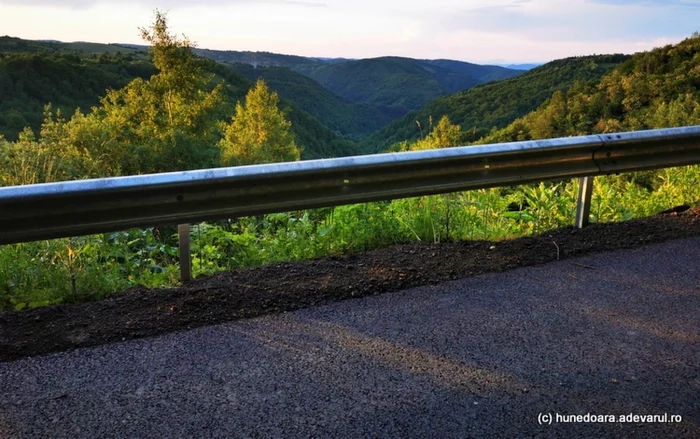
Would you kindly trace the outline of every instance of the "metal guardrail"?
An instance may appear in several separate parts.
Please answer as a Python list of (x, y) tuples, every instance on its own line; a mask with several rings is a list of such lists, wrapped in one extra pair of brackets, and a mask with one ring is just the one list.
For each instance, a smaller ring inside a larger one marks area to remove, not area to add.
[[(553, 139), (319, 160), (63, 182), (0, 188), (0, 244), (91, 234), (170, 223), (174, 224), (400, 198), (519, 184), (679, 166), (700, 163), (700, 126)], [(591, 178), (583, 181), (576, 223), (581, 227), (587, 223)]]

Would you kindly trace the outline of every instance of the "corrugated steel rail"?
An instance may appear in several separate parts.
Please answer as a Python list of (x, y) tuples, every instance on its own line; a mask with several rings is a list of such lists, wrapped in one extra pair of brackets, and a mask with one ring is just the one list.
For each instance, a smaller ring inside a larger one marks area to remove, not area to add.
[(63, 182), (0, 188), (0, 244), (4, 244), (104, 232), (169, 223), (173, 224), (425, 195), (559, 179), (652, 169), (700, 163), (700, 126), (689, 127), (453, 148), (319, 160)]

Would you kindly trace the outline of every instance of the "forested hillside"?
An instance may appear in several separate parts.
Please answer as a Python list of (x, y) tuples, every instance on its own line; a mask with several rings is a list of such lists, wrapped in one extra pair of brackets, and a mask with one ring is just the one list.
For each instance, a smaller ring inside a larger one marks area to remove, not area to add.
[[(157, 70), (145, 54), (133, 48), (89, 43), (59, 43), (28, 41), (3, 36), (0, 41), (0, 134), (9, 140), (16, 140), (20, 132), (27, 126), (38, 133), (44, 120), (44, 105), (51, 104), (54, 113), (59, 111), (65, 117), (70, 117), (78, 107), (85, 113), (98, 104), (109, 89), (120, 89), (136, 78), (149, 79)], [(352, 155), (358, 153), (354, 143), (345, 139), (289, 100), (284, 98), (280, 103), (293, 124), (292, 129), (302, 150), (302, 157), (306, 159)], [(226, 66), (210, 61), (203, 61), (202, 66), (206, 72), (215, 74), (214, 82), (225, 82), (224, 92), (230, 109), (239, 100), (243, 98), (253, 82)], [(96, 53), (103, 48), (107, 53)]]
[(0, 134), (11, 140), (15, 140), (23, 128), (28, 126), (37, 131), (43, 119), (43, 107), (50, 102), (65, 115), (71, 115), (78, 108), (87, 109), (99, 103), (99, 97), (103, 95), (107, 89), (121, 88), (135, 78), (149, 78), (156, 70), (150, 62), (136, 59), (131, 55), (102, 55), (97, 58), (82, 57), (68, 53), (59, 53), (53, 54), (42, 51), (36, 51), (32, 53), (0, 53)]
[(67, 53), (78, 54), (83, 56), (88, 55), (114, 54), (119, 53), (123, 55), (131, 55), (145, 59), (147, 55), (148, 46), (131, 46), (116, 44), (108, 44), (85, 42), (77, 42), (67, 43), (55, 41), (46, 41), (24, 40), (19, 38), (7, 36), (0, 36), (0, 52), (5, 53), (28, 52), (34, 53), (38, 52), (49, 53)]
[(483, 66), (455, 61), (442, 60), (432, 61), (395, 57), (383, 57), (321, 65), (316, 64), (295, 67), (297, 70), (309, 76), (334, 93), (349, 100), (374, 105), (392, 117), (401, 116), (409, 111), (418, 109), (437, 97), (472, 87), (485, 82), (512, 77), (522, 72), (495, 66)]
[[(301, 107), (294, 101), (282, 95), (279, 104), (292, 124), (291, 129), (297, 139), (297, 143), (301, 149), (301, 159), (314, 159), (346, 156), (360, 154), (356, 143), (343, 137)], [(250, 89), (258, 78), (253, 76), (251, 81), (240, 73), (229, 64), (225, 64), (210, 62), (205, 62), (206, 70), (214, 74), (225, 81), (229, 105), (243, 99), (246, 91)]]
[[(419, 60), (420, 63), (435, 66), (446, 69), (452, 72), (470, 76), (483, 83), (505, 79), (520, 75), (522, 69), (513, 69), (501, 66), (489, 65), (482, 65), (459, 61), (444, 59), (438, 59), (436, 60)], [(459, 91), (461, 88), (457, 87), (455, 91)]]
[(234, 51), (215, 50), (199, 48), (195, 48), (194, 51), (197, 55), (212, 59), (218, 62), (229, 63), (238, 63), (249, 64), (255, 66), (287, 67), (295, 70), (304, 66), (312, 66), (325, 64), (327, 62), (320, 59), (292, 55), (288, 55), (266, 52)]
[[(288, 112), (305, 158), (317, 158), (360, 153), (353, 143), (377, 131), (410, 110), (419, 108), (434, 98), (483, 83), (510, 77), (523, 72), (496, 66), (485, 66), (450, 60), (421, 60), (393, 57), (359, 60), (311, 58), (262, 52), (219, 51), (193, 48), (194, 53), (217, 62), (208, 63), (206, 69), (222, 79), (228, 75), (219, 65), (226, 63), (247, 78), (246, 83), (240, 75), (227, 78), (227, 95), (232, 102), (241, 99), (254, 80), (262, 78), (282, 97), (281, 104)], [(0, 111), (0, 134), (11, 140), (16, 139), (20, 131), (28, 125), (37, 133), (43, 120), (43, 106), (49, 103), (64, 115), (72, 115), (77, 108), (88, 111), (108, 89), (118, 89), (137, 77), (146, 79), (155, 73), (147, 55), (148, 45), (103, 44), (83, 42), (68, 43), (44, 41), (30, 41), (4, 36), (0, 40), (0, 90), (4, 90)]]
[(221, 62), (249, 64), (255, 67), (286, 67), (310, 77), (335, 94), (350, 101), (368, 104), (380, 109), (385, 116), (392, 119), (403, 115), (409, 111), (419, 109), (434, 98), (487, 82), (518, 76), (522, 71), (496, 66), (487, 66), (452, 60), (423, 60), (395, 57), (384, 57), (360, 60), (311, 58), (262, 52), (245, 52), (198, 49), (195, 53)]
[(635, 55), (594, 84), (578, 84), (567, 91), (558, 91), (540, 108), (485, 138), (483, 142), (512, 141), (658, 128), (699, 124), (700, 120), (700, 36), (696, 35), (676, 45), (671, 45)]
[(270, 88), (278, 92), (280, 96), (294, 102), (298, 107), (307, 112), (336, 132), (350, 139), (356, 140), (378, 130), (389, 123), (391, 119), (376, 108), (370, 105), (351, 102), (334, 94), (310, 78), (285, 67), (274, 67), (254, 66), (250, 64), (237, 63), (229, 65), (236, 71), (244, 75), (251, 80), (264, 79)]
[(447, 96), (437, 98), (421, 109), (394, 121), (378, 132), (365, 139), (360, 146), (363, 152), (372, 153), (387, 150), (395, 143), (416, 140), (430, 131), (430, 119), (438, 120), (446, 114), (451, 122), (460, 125), (463, 130), (463, 142), (471, 142), (477, 140), (487, 134), (494, 128), (504, 127), (509, 123), (535, 109), (549, 98), (557, 90), (565, 90), (577, 83), (584, 84), (597, 81), (619, 64), (630, 57), (625, 55), (603, 55), (571, 58), (554, 61), (513, 78), (482, 85)]

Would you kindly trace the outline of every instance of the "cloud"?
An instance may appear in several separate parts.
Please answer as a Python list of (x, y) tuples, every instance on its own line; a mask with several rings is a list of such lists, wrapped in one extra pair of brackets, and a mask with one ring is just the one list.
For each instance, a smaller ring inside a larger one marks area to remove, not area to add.
[[(222, 7), (243, 4), (259, 4), (264, 3), (308, 7), (318, 8), (319, 7), (327, 7), (326, 3), (309, 0), (204, 0), (162, 0), (153, 2), (158, 8), (165, 9), (192, 6), (215, 6)], [(3, 4), (23, 6), (40, 6), (61, 7), (74, 9), (92, 6), (102, 3), (109, 3), (109, 0), (0, 0), (0, 5)], [(120, 3), (125, 2), (137, 4), (141, 4), (145, 2), (138, 0), (120, 0)]]
[(275, 3), (292, 5), (310, 7), (325, 7), (329, 6), (325, 3), (315, 2), (304, 1), (286, 0), (276, 0), (278, 1), (271, 0), (273, 1), (268, 1), (268, 3)]
[(700, 7), (700, 0), (585, 0), (589, 3), (618, 6), (635, 6), (658, 7), (682, 7), (695, 8)]
[[(610, 41), (632, 41), (649, 40), (664, 37), (681, 37), (690, 35), (697, 27), (696, 15), (679, 12), (680, 8), (700, 7), (700, 0), (676, 0), (663, 2), (659, 0), (649, 0), (645, 2), (622, 0), (572, 0), (565, 2), (550, 0), (542, 0), (535, 2), (511, 2), (490, 6), (460, 10), (446, 16), (441, 17), (439, 25), (444, 29), (456, 32), (467, 29), (487, 34), (517, 36), (540, 41), (544, 44), (553, 41), (591, 42)], [(625, 7), (624, 14), (619, 13), (621, 7)]]

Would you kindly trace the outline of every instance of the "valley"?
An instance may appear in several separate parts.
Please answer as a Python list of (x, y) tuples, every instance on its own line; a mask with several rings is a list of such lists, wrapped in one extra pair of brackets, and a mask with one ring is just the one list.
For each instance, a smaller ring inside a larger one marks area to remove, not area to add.
[[(346, 142), (356, 143), (385, 127), (392, 121), (424, 106), (437, 98), (482, 84), (518, 76), (524, 71), (446, 60), (422, 60), (394, 57), (359, 60), (339, 59), (330, 60), (269, 53), (224, 51), (193, 49), (198, 56), (215, 61), (208, 68), (228, 83), (230, 100), (235, 103), (253, 83), (261, 77), (279, 94), (295, 123), (294, 128), (306, 152), (304, 159), (354, 154), (362, 151)], [(121, 87), (136, 77), (146, 79), (156, 72), (148, 61), (148, 46), (110, 44), (31, 41), (2, 36), (0, 43), (2, 58), (0, 81), (6, 91), (1, 103), (0, 131), (7, 139), (14, 140), (27, 125), (37, 132), (43, 120), (43, 106), (49, 103), (66, 117), (79, 108), (87, 112), (108, 89)], [(332, 147), (325, 147), (319, 142), (332, 143)], [(87, 86), (80, 79), (91, 78)]]

